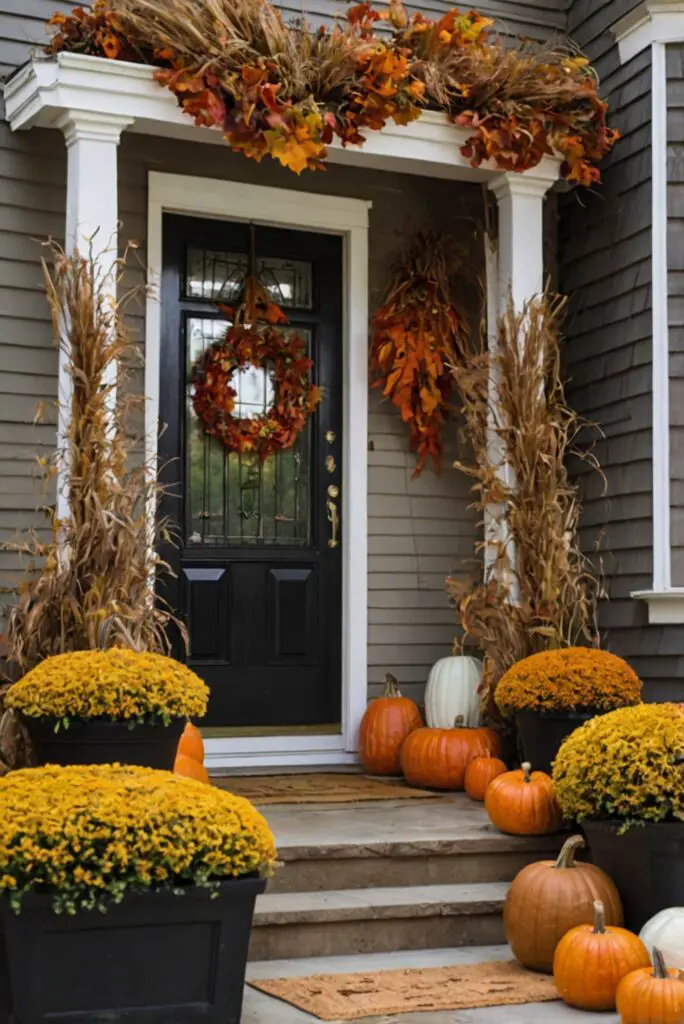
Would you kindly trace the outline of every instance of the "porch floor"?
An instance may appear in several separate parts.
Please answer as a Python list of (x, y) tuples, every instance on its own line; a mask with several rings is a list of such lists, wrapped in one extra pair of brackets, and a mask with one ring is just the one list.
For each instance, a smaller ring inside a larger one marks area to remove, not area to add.
[[(436, 799), (306, 805), (261, 805), (273, 831), (283, 863), (268, 893), (258, 901), (254, 933), (274, 933), (273, 947), (264, 944), (248, 967), (247, 979), (464, 964), (511, 957), (508, 947), (477, 936), (489, 934), (492, 920), (499, 917), (508, 882), (524, 862), (556, 855), (563, 836), (528, 839), (503, 835), (491, 826), (483, 807), (461, 794), (452, 794)], [(364, 1024), (572, 1024), (617, 1024), (616, 1014), (589, 1014), (571, 1010), (560, 1002), (462, 1011), (412, 1013), (381, 1018), (364, 1018)], [(247, 986), (242, 1024), (313, 1024), (317, 1018)], [(381, 948), (405, 927), (404, 935), (426, 935), (425, 948)], [(343, 927), (351, 948), (328, 948), (328, 931)], [(279, 931), (292, 933), (293, 948), (280, 955)], [(477, 913), (483, 916), (485, 932), (468, 932)], [(316, 941), (311, 956), (307, 951), (307, 928), (316, 928)], [(441, 925), (429, 907), (440, 902)]]

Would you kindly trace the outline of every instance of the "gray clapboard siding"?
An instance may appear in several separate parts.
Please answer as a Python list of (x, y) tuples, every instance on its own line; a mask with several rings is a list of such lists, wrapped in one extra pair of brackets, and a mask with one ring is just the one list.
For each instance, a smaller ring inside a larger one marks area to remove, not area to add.
[[(52, 343), (49, 315), (42, 282), (41, 256), (45, 255), (40, 242), (51, 235), (57, 239), (63, 238), (66, 166), (63, 138), (59, 133), (40, 130), (13, 137), (5, 124), (0, 122), (0, 539), (10, 541), (21, 528), (46, 526), (44, 516), (36, 511), (37, 506), (52, 501), (52, 493), (44, 493), (37, 474), (36, 457), (53, 453), (55, 445), (55, 411), (57, 355)], [(3, 586), (17, 585), (21, 575), (21, 564), (16, 554), (2, 553), (0, 571)], [(45, 405), (42, 423), (33, 423), (40, 402)]]
[(605, 435), (596, 449), (607, 478), (607, 495), (603, 496), (599, 478), (584, 473), (581, 480), (584, 504), (583, 538), (588, 550), (604, 525), (604, 562), (611, 599), (601, 610), (601, 624), (607, 646), (629, 659), (645, 681), (648, 699), (681, 699), (681, 629), (648, 627), (646, 605), (630, 598), (630, 592), (652, 586), (652, 563), (651, 256), (650, 52), (643, 53), (621, 68), (611, 26), (638, 4), (629, 0), (574, 0), (569, 11), (568, 30), (596, 65), (602, 80), (602, 90), (610, 105), (610, 119), (624, 135), (602, 167), (603, 185), (592, 194), (564, 196), (561, 221), (561, 289), (570, 295), (566, 349), (571, 401), (586, 417), (599, 423)]

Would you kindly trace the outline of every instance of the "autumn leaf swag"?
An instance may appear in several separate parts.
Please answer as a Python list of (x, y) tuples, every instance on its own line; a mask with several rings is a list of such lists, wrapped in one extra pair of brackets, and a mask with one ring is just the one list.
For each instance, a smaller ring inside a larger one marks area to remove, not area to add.
[[(246, 283), (243, 302), (237, 310), (223, 306), (219, 308), (233, 321), (224, 337), (209, 348), (195, 364), (192, 379), (192, 400), (194, 409), (207, 434), (219, 440), (230, 452), (256, 453), (262, 459), (293, 446), (322, 397), (322, 390), (311, 382), (312, 361), (308, 356), (306, 343), (297, 333), (283, 329), (288, 320), (278, 306), (271, 302), (266, 290), (251, 276)], [(273, 404), (257, 417), (235, 416), (238, 395), (235, 385), (235, 374), (250, 366), (266, 370), (272, 378), (274, 393)]]
[[(474, 11), (447, 10), (438, 21), (405, 9), (401, 0), (392, 0), (377, 11), (370, 2), (357, 3), (348, 9), (346, 23), (314, 29), (301, 18), (288, 25), (270, 0), (95, 0), (91, 9), (76, 6), (70, 14), (56, 13), (48, 22), (54, 33), (46, 51), (51, 55), (64, 51), (155, 66), (157, 80), (174, 93), (180, 106), (198, 125), (219, 128), (232, 148), (259, 162), (267, 154), (294, 172), (323, 169), (330, 143), (337, 139), (344, 145), (362, 145), (368, 130), (382, 130), (390, 120), (402, 126), (419, 117), (425, 108), (442, 111), (450, 121), (469, 132), (461, 151), (474, 167), (491, 160), (502, 170), (524, 171), (537, 165), (547, 155), (561, 154), (564, 174), (571, 182), (589, 185), (599, 180), (598, 162), (609, 152), (618, 135), (606, 125), (607, 105), (599, 98), (597, 79), (587, 60), (570, 48), (521, 43), (514, 48), (492, 33), (492, 20)], [(375, 32), (376, 21), (389, 21), (390, 32)]]
[(453, 383), (450, 366), (463, 346), (464, 330), (463, 319), (453, 304), (452, 278), (457, 268), (459, 250), (451, 237), (418, 233), (393, 268), (392, 282), (384, 302), (373, 317), (370, 357), (371, 386), (379, 389), (399, 410), (402, 420), (409, 426), (411, 450), (417, 454), (416, 476), (421, 473), (429, 458), (440, 471), (443, 446), (443, 429), (449, 414)]

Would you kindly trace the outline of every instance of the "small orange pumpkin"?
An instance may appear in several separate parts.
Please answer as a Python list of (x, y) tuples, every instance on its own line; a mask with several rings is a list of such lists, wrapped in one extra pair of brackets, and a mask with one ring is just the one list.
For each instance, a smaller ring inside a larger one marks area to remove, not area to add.
[(185, 727), (180, 739), (178, 746), (177, 753), (192, 758), (200, 764), (204, 764), (204, 746), (202, 737), (199, 729), (189, 721)]
[(397, 775), (401, 773), (400, 755), (401, 747), (409, 734), (422, 726), (422, 719), (417, 706), (413, 701), (402, 696), (395, 677), (387, 672), (384, 694), (369, 704), (363, 717), (360, 728), (360, 759), (365, 769), (372, 774), (383, 775)]
[(562, 826), (562, 816), (556, 800), (552, 779), (543, 772), (533, 771), (530, 762), (524, 762), (521, 769), (505, 773), (495, 778), (488, 788), (485, 797), (485, 807), (492, 823), (502, 832), (514, 835), (546, 835), (559, 831)]
[(605, 909), (605, 919), (609, 925), (622, 926), (623, 912), (619, 895), (613, 881), (595, 865), (575, 862), (575, 852), (586, 844), (581, 835), (574, 835), (566, 840), (556, 860), (543, 860), (527, 865), (516, 876), (509, 889), (504, 906), (504, 924), (505, 936), (517, 960), (528, 969), (551, 973), (557, 945), (567, 932), (578, 925), (593, 922), (593, 902), (600, 899)]
[(501, 747), (499, 734), (495, 730), (484, 727), (463, 727), (460, 715), (453, 729), (441, 729), (421, 728), (412, 733), (406, 740), (401, 751), (401, 768), (409, 784), (421, 787), (450, 790), (460, 790), (464, 789), (466, 769), (470, 761), (477, 757), (491, 757), (499, 754)]
[(476, 757), (467, 764), (465, 776), (465, 788), (468, 795), (474, 800), (483, 801), (489, 784), (498, 776), (507, 772), (507, 767), (501, 759), (493, 757)]
[(587, 1011), (602, 1011), (615, 1009), (617, 987), (622, 979), (631, 972), (650, 966), (650, 958), (647, 949), (639, 937), (626, 929), (613, 926), (606, 929), (604, 906), (599, 899), (594, 904), (594, 925), (583, 924), (570, 929), (561, 940), (556, 948), (553, 965), (554, 980), (561, 998), (570, 1006)]
[(621, 1024), (681, 1024), (684, 1019), (684, 983), (677, 969), (667, 969), (661, 950), (653, 948), (653, 968), (644, 968), (636, 970), (625, 976), (618, 985), (616, 999), (617, 1010), (620, 1015)]
[(203, 765), (198, 762), (193, 758), (183, 754), (177, 754), (174, 765), (174, 773), (201, 782), (208, 784), (210, 783), (209, 775)]

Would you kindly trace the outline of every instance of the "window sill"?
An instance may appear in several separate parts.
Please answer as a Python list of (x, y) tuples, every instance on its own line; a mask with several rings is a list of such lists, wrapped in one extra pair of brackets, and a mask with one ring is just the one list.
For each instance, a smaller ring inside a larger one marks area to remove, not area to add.
[(684, 588), (672, 588), (667, 590), (653, 591), (642, 591), (632, 592), (631, 597), (640, 600), (644, 600), (648, 605), (649, 625), (669, 625), (684, 624)]

